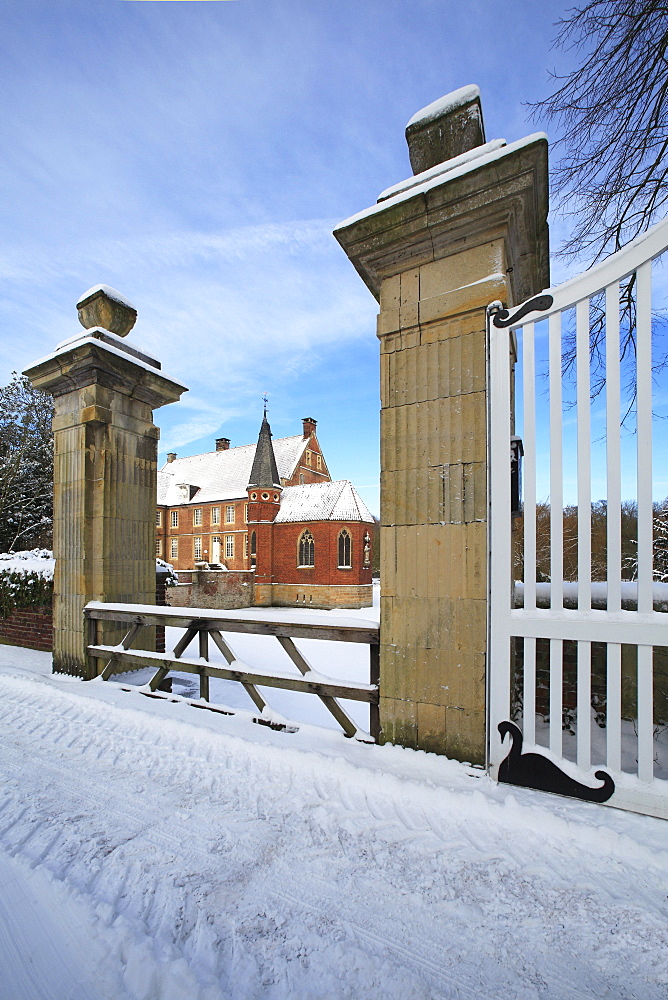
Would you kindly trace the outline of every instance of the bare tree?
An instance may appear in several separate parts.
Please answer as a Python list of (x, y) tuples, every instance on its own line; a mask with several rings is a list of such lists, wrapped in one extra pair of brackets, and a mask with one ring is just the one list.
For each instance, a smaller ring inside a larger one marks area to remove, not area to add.
[[(549, 98), (529, 104), (534, 118), (553, 121), (562, 135), (553, 146), (561, 155), (552, 171), (553, 190), (565, 215), (575, 221), (570, 236), (557, 254), (569, 259), (583, 259), (593, 263), (621, 248), (655, 222), (668, 202), (668, 4), (659, 0), (590, 0), (570, 9), (556, 25), (555, 47), (576, 54), (579, 64), (567, 75), (552, 74), (557, 86)], [(635, 365), (636, 325), (635, 274), (620, 283), (621, 357), (627, 395), (627, 418), (635, 405)], [(605, 384), (604, 338), (605, 314), (602, 302), (593, 299), (590, 305), (590, 341), (592, 368), (592, 396), (599, 395)], [(565, 331), (564, 374), (574, 376), (576, 354), (574, 330)], [(668, 364), (665, 351), (655, 356), (654, 373)]]
[(650, 226), (668, 200), (668, 5), (658, 0), (588, 0), (557, 22), (556, 48), (577, 53), (579, 65), (567, 75), (552, 75), (559, 86), (547, 99), (530, 104), (535, 118), (547, 118), (557, 124), (562, 134), (554, 146), (563, 153), (553, 172), (554, 191), (576, 222), (569, 239), (561, 251), (562, 255), (598, 260), (619, 249)]

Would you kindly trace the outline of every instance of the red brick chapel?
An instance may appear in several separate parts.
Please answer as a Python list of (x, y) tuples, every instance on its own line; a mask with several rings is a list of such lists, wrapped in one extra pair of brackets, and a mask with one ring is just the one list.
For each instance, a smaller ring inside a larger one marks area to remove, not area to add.
[(217, 438), (215, 451), (179, 459), (173, 452), (158, 475), (158, 502), (156, 518), (156, 555), (172, 563), (176, 570), (189, 570), (206, 565), (211, 570), (254, 571), (254, 604), (258, 606), (363, 607), (371, 604), (371, 576), (374, 518), (349, 480), (332, 481), (316, 435), (316, 420), (304, 417), (302, 434), (273, 440), (265, 412), (256, 444), (230, 448), (229, 438)]

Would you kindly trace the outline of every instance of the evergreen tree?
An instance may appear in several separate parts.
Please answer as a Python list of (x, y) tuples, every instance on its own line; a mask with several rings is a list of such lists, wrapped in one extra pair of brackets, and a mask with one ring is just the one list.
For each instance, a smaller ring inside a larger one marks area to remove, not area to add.
[(11, 551), (36, 545), (50, 546), (53, 514), (53, 440), (51, 427), (53, 407), (50, 396), (32, 388), (28, 378), (13, 373), (13, 380), (5, 387), (0, 389), (0, 551)]

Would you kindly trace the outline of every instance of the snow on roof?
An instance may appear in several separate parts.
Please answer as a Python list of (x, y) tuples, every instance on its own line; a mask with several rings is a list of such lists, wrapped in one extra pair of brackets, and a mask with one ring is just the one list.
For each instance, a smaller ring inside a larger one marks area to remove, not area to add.
[(99, 284), (90, 288), (80, 296), (77, 305), (78, 305), (96, 293), (102, 291), (110, 298), (132, 309), (137, 312), (136, 307), (124, 296), (114, 288), (105, 284)]
[(485, 154), (496, 151), (506, 145), (506, 139), (496, 139), (467, 151), (408, 178), (384, 190), (378, 197), (378, 202), (385, 200), (410, 188), (422, 184), (435, 177), (448, 172)]
[[(171, 507), (194, 502), (200, 503), (235, 499), (244, 497), (249, 483), (257, 444), (251, 444), (178, 459), (166, 464), (158, 475), (158, 503)], [(290, 479), (307, 443), (301, 434), (272, 441), (279, 475), (282, 479)], [(185, 483), (198, 487), (198, 491), (191, 501), (183, 497), (178, 487)]]
[(275, 519), (275, 523), (324, 520), (345, 521), (359, 521), (373, 523), (373, 517), (357, 492), (348, 480), (306, 484), (288, 487), (283, 491), (280, 509)]
[[(446, 181), (454, 180), (473, 172), (514, 153), (528, 146), (541, 140), (547, 141), (547, 135), (543, 132), (537, 132), (502, 147), (463, 163), (447, 172)], [(431, 189), (443, 183), (443, 179), (440, 173), (430, 179), (414, 187), (410, 187), (344, 220), (335, 227), (334, 233), (362, 220), (385, 211), (389, 208), (415, 196), (426, 193)]]
[(438, 99), (416, 112), (407, 124), (406, 129), (419, 123), (426, 123), (467, 104), (480, 97), (480, 88), (476, 85), (469, 85), (460, 88)]

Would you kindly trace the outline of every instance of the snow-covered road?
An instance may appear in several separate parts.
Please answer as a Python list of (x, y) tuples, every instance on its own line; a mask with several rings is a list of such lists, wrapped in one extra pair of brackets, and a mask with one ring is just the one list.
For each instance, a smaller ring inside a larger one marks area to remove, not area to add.
[(117, 685), (49, 677), (45, 655), (0, 646), (0, 997), (4, 1000), (340, 1000), (371, 1000), (632, 998), (655, 1000), (668, 996), (667, 824), (656, 820), (533, 792), (495, 786), (482, 772), (424, 753), (361, 745), (310, 726), (290, 735), (254, 725), (244, 716), (227, 717), (122, 691)]

